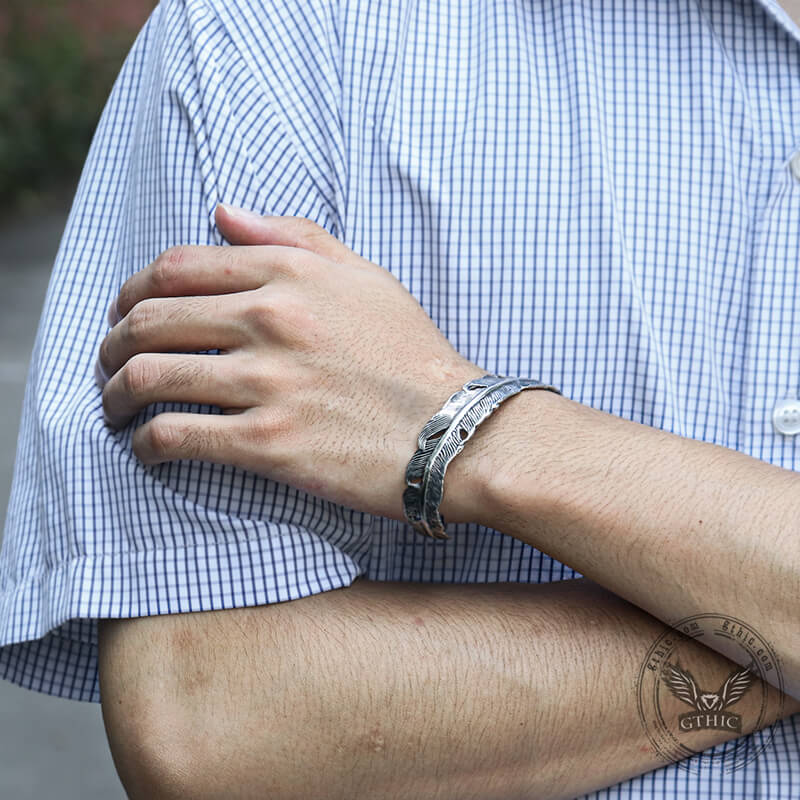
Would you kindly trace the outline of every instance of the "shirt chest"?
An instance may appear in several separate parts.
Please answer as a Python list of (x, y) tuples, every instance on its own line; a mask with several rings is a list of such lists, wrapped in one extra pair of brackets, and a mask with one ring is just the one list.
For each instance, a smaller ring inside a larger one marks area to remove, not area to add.
[(776, 437), (770, 412), (776, 403), (800, 390), (800, 245), (800, 182), (790, 165), (800, 146), (800, 47), (759, 6), (718, 2), (699, 5), (643, 3), (621, 12), (617, 4), (477, 4), (467, 16), (439, 4), (417, 4), (413, 17), (399, 15), (379, 46), (391, 49), (393, 69), (346, 82), (345, 125), (349, 163), (346, 224), (354, 247), (399, 275), (461, 352), (487, 368), (554, 381), (575, 399), (639, 421), (741, 449), (795, 467), (794, 438)]

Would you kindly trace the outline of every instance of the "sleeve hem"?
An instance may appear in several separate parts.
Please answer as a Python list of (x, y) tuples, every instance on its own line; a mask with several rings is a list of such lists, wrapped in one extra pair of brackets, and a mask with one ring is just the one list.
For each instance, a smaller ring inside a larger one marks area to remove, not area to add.
[(285, 535), (234, 542), (202, 543), (187, 547), (76, 557), (55, 567), (36, 579), (22, 583), (0, 594), (0, 677), (28, 689), (71, 699), (100, 702), (97, 668), (97, 618), (127, 618), (248, 607), (288, 601), (350, 585), (362, 572), (354, 560), (305, 531)]

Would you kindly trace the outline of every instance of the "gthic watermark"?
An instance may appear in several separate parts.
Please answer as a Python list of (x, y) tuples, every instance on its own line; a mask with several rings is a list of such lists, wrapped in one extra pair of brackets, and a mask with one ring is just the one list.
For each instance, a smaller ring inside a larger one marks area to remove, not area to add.
[[(767, 682), (783, 691), (783, 681), (777, 656), (770, 644), (750, 626), (738, 619), (723, 614), (700, 614), (681, 620), (656, 640), (649, 650), (640, 670), (636, 686), (640, 720), (656, 753), (692, 773), (711, 763), (730, 773), (757, 758), (772, 741), (770, 726), (782, 717), (782, 708), (769, 707)], [(698, 672), (704, 659), (693, 640), (725, 654), (740, 666), (711, 677), (705, 672)], [(754, 737), (748, 737), (708, 750), (708, 731), (723, 731), (734, 737), (746, 730), (766, 729)]]

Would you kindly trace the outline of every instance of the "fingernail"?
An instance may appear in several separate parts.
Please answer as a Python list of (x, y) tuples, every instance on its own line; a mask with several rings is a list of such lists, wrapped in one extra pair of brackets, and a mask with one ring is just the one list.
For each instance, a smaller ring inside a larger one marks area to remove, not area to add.
[(219, 203), (218, 207), (222, 208), (229, 216), (244, 220), (261, 220), (263, 219), (262, 215), (252, 211), (223, 203)]
[(94, 367), (94, 374), (96, 385), (102, 390), (108, 381), (108, 377), (100, 364), (99, 360), (96, 360)]
[(117, 299), (115, 298), (110, 305), (107, 314), (107, 320), (109, 327), (113, 327), (120, 321), (121, 317), (118, 310), (117, 303)]

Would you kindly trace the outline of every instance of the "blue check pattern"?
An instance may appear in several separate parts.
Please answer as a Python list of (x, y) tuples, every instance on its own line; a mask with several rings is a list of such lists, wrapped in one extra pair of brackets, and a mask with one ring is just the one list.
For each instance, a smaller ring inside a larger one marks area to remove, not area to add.
[[(575, 577), (574, 571), (514, 539), (475, 525), (452, 526), (450, 541), (428, 542), (404, 524), (350, 510), (226, 466), (186, 461), (145, 469), (131, 454), (131, 429), (115, 434), (105, 427), (92, 365), (106, 329), (105, 311), (123, 281), (175, 243), (222, 244), (212, 215), (218, 200), (272, 214), (309, 216), (361, 254), (395, 273), (460, 351), (487, 371), (540, 378), (577, 401), (641, 423), (733, 448), (788, 469), (800, 469), (799, 439), (773, 431), (771, 408), (800, 391), (800, 182), (789, 167), (800, 146), (800, 32), (773, 0), (381, 0), (165, 0), (154, 12), (125, 63), (96, 133), (53, 272), (28, 379), (15, 476), (0, 560), (0, 677), (40, 692), (98, 702), (96, 619), (222, 609), (290, 600), (349, 584), (355, 578), (437, 582), (554, 581)], [(694, 774), (673, 765), (597, 793), (592, 798), (705, 798), (789, 800), (800, 797), (800, 723), (796, 717), (775, 726), (766, 753), (736, 773), (702, 765)]]

